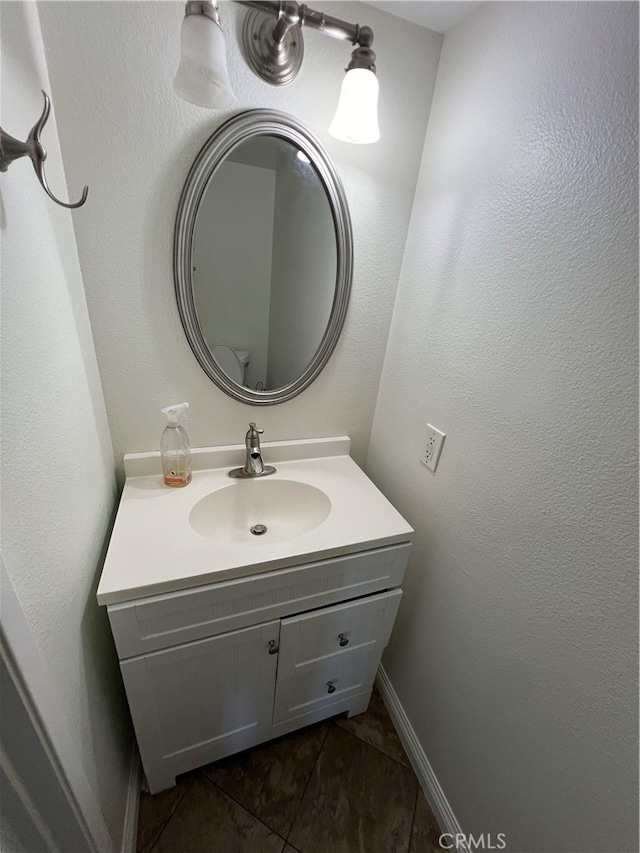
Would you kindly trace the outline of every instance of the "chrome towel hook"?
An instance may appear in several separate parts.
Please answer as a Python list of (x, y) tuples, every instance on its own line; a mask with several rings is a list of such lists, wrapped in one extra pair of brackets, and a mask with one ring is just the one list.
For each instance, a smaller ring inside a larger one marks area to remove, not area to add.
[(44, 108), (41, 116), (30, 132), (26, 142), (21, 142), (10, 135), (0, 128), (0, 171), (7, 171), (9, 165), (15, 160), (23, 156), (29, 156), (32, 161), (38, 180), (49, 197), (60, 206), (71, 209), (80, 207), (85, 203), (88, 192), (88, 186), (84, 187), (81, 199), (75, 203), (66, 203), (59, 200), (53, 195), (48, 186), (44, 172), (44, 163), (47, 153), (40, 140), (40, 135), (48, 119), (50, 112), (50, 100), (46, 93), (42, 91), (44, 98)]

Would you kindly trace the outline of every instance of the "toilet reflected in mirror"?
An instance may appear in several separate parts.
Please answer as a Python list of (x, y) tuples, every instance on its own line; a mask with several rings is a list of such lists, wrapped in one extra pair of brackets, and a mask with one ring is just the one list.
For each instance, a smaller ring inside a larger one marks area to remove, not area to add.
[(236, 383), (244, 386), (246, 383), (246, 369), (249, 363), (250, 357), (250, 353), (245, 350), (238, 350), (226, 345), (218, 345), (211, 348), (212, 355), (221, 369)]

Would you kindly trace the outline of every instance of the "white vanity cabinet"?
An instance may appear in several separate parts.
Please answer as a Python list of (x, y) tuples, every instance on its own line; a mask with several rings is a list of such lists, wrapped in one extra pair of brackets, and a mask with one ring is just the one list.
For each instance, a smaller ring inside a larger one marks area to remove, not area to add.
[(175, 775), (244, 748), (262, 740), (271, 723), (271, 710), (277, 667), (277, 655), (269, 655), (269, 642), (278, 643), (279, 622), (270, 622), (122, 661), (121, 669), (149, 788), (154, 793), (175, 784)]
[(381, 654), (389, 639), (401, 596), (400, 586), (411, 545), (404, 543), (111, 605), (108, 611), (147, 781), (152, 794), (173, 785), (176, 775), (330, 716), (346, 712), (351, 716), (366, 710)]

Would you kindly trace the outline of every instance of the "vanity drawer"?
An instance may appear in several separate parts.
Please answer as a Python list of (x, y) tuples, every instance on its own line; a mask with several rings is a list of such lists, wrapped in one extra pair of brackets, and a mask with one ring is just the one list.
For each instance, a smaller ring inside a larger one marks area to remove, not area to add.
[(400, 588), (392, 591), (325, 608), (282, 620), (280, 643), (281, 647), (280, 666), (284, 671), (311, 664), (326, 657), (347, 656), (356, 652), (362, 652), (377, 644), (383, 648), (387, 643), (402, 593)]
[[(280, 723), (297, 716), (301, 716), (371, 688), (383, 649), (387, 645), (402, 593), (399, 589), (281, 620), (277, 684), (274, 711), (274, 723)], [(340, 645), (340, 639), (348, 641), (346, 645)]]
[[(357, 652), (337, 658), (325, 658), (297, 672), (294, 678), (277, 681), (273, 723), (276, 725), (298, 717), (302, 717), (361, 693), (371, 690), (380, 660), (380, 653)], [(332, 714), (328, 710), (327, 717)]]
[(183, 591), (154, 596), (108, 607), (109, 618), (119, 658), (123, 659), (301, 612), (374, 593), (400, 585), (407, 564), (411, 543), (401, 544), (198, 587)]

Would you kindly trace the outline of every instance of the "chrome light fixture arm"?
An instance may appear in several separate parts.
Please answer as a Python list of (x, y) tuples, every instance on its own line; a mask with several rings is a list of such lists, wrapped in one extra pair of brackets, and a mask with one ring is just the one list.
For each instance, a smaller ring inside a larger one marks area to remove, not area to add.
[(220, 21), (217, 0), (187, 0), (185, 7), (185, 16), (194, 15), (203, 15), (209, 18), (220, 27)]
[[(303, 51), (302, 26), (307, 26), (334, 38), (346, 41), (357, 46), (353, 52), (349, 68), (366, 68), (375, 72), (375, 55), (372, 49), (373, 33), (370, 27), (350, 23), (310, 8), (293, 0), (238, 0), (241, 4), (253, 9), (245, 18), (243, 30), (243, 44), (245, 56), (252, 70), (265, 81), (273, 85), (284, 85), (294, 79), (302, 63)], [(271, 20), (272, 15), (276, 17), (275, 26)]]
[(48, 196), (60, 206), (71, 209), (79, 208), (85, 203), (88, 193), (88, 187), (85, 186), (80, 201), (73, 203), (66, 203), (56, 198), (49, 188), (44, 171), (44, 162), (47, 156), (47, 152), (40, 140), (40, 135), (48, 119), (50, 112), (50, 100), (46, 93), (42, 91), (44, 98), (44, 106), (42, 114), (31, 130), (26, 141), (22, 143), (0, 128), (0, 171), (7, 171), (9, 165), (15, 160), (23, 156), (29, 156), (32, 162), (39, 181)]

